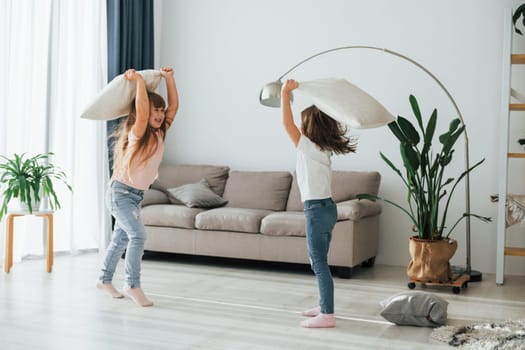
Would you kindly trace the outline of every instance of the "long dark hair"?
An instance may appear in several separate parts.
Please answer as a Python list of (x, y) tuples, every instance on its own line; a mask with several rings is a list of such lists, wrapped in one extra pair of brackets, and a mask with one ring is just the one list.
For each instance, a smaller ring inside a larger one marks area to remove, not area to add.
[[(127, 173), (128, 177), (132, 162), (136, 159), (138, 160), (137, 167), (146, 162), (156, 151), (158, 147), (158, 140), (155, 134), (156, 129), (149, 125), (149, 121), (144, 135), (134, 144), (132, 152), (127, 162), (125, 158), (129, 144), (128, 135), (136, 120), (135, 98), (130, 105), (130, 111), (127, 118), (123, 119), (118, 128), (115, 136), (117, 140), (114, 147), (114, 160), (113, 164), (114, 172), (122, 174)], [(166, 105), (163, 97), (153, 92), (148, 92), (149, 103), (154, 105), (157, 108), (165, 108)], [(164, 140), (167, 128), (165, 118), (159, 129)], [(153, 147), (147, 149), (151, 139), (153, 139)]]
[(301, 116), (302, 122), (301, 128), (303, 134), (313, 142), (318, 145), (321, 150), (331, 152), (338, 154), (344, 154), (356, 151), (357, 142), (357, 138), (346, 136), (348, 130), (347, 127), (329, 116), (320, 110), (314, 105), (302, 110)]

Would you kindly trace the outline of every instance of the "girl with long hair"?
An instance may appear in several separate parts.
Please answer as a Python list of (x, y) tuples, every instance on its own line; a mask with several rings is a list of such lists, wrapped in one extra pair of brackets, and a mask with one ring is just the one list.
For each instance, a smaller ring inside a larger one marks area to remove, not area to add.
[(144, 251), (144, 244), (146, 237), (145, 229), (140, 217), (140, 206), (144, 192), (156, 179), (158, 171), (163, 155), (166, 133), (175, 118), (179, 103), (177, 91), (172, 68), (163, 68), (159, 71), (165, 80), (168, 98), (168, 106), (161, 96), (153, 92), (147, 91), (143, 76), (134, 69), (127, 70), (124, 75), (127, 80), (136, 81), (136, 93), (135, 98), (131, 105), (128, 117), (121, 122), (117, 132), (114, 152), (113, 173), (110, 184), (106, 194), (106, 203), (115, 221), (111, 241), (107, 248), (97, 287), (108, 292), (113, 298), (121, 298), (125, 296), (113, 286), (112, 280), (119, 260), (125, 250), (125, 285), (123, 291), (140, 306), (152, 306), (153, 304), (144, 294), (140, 282), (141, 262)]
[(298, 87), (298, 83), (294, 80), (287, 80), (283, 85), (281, 93), (281, 101), (282, 123), (297, 151), (296, 170), (297, 181), (304, 207), (306, 222), (306, 233), (307, 247), (312, 269), (316, 275), (320, 297), (319, 305), (300, 314), (311, 318), (302, 321), (301, 326), (308, 328), (330, 328), (335, 327), (334, 305), (334, 291), (333, 280), (328, 263), (328, 252), (332, 236), (332, 232), (337, 220), (337, 207), (332, 199), (331, 184), (332, 175), (331, 162), (332, 154), (344, 154), (355, 151), (356, 143), (354, 139), (346, 136), (347, 128), (314, 106), (307, 107), (301, 114), (301, 125), (300, 130), (295, 124), (291, 108), (291, 91)]

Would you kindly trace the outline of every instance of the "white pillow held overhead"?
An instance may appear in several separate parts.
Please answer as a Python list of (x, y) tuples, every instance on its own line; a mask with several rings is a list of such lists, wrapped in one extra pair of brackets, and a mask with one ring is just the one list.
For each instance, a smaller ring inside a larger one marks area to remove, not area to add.
[[(91, 102), (85, 109), (80, 118), (96, 120), (111, 120), (128, 115), (130, 105), (136, 94), (136, 82), (127, 80), (122, 73), (116, 77), (104, 87), (101, 91)], [(148, 91), (154, 91), (158, 86), (162, 78), (160, 71), (156, 70), (144, 70), (138, 71), (143, 77)]]
[(391, 113), (378, 101), (363, 90), (344, 79), (338, 78), (327, 78), (310, 81), (300, 82), (297, 88), (312, 99), (315, 106), (334, 119), (352, 128), (362, 129), (367, 128), (373, 128), (383, 126), (395, 120)]

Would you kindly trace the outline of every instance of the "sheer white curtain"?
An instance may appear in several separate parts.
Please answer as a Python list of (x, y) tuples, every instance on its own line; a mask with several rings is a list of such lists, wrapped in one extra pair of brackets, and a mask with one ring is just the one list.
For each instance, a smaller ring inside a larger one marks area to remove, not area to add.
[[(0, 67), (2, 73), (0, 103), (0, 154), (10, 156), (14, 153), (26, 153), (31, 156), (36, 153), (53, 152), (52, 161), (64, 170), (73, 189), (72, 194), (60, 182), (55, 185), (62, 208), (55, 213), (54, 246), (56, 252), (66, 251), (74, 253), (84, 249), (99, 248), (100, 237), (105, 237), (109, 228), (109, 218), (104, 208), (104, 190), (107, 177), (107, 165), (105, 145), (105, 125), (101, 122), (80, 119), (79, 115), (84, 107), (106, 83), (106, 31), (105, 0), (3, 0), (0, 11), (2, 18), (1, 46), (3, 52), (1, 56)], [(15, 260), (26, 255), (43, 255), (43, 224), (40, 218), (27, 216), (15, 220)], [(2, 252), (4, 243), (5, 219), (0, 225)]]

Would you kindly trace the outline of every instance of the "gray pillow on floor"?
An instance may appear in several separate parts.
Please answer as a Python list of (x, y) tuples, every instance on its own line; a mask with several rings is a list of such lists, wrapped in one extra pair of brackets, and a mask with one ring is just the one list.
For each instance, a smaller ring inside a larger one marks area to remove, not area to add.
[(381, 316), (387, 320), (398, 325), (408, 325), (426, 327), (437, 327), (446, 324), (448, 302), (442, 298), (427, 292), (416, 291), (410, 292), (403, 292), (387, 298), (379, 303), (382, 307)]
[(177, 187), (168, 189), (167, 191), (169, 195), (170, 201), (175, 202), (173, 199), (181, 202), (189, 207), (210, 208), (220, 207), (228, 202), (226, 200), (211, 190), (206, 180), (203, 179), (197, 183), (187, 184)]

